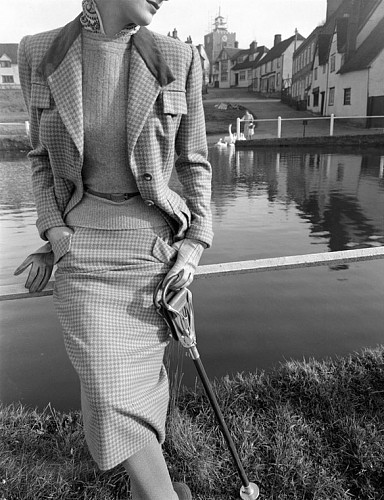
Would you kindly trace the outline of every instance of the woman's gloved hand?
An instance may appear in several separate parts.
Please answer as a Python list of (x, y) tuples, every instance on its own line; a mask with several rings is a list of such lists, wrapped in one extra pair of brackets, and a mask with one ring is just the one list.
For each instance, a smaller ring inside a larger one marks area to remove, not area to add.
[(186, 238), (173, 244), (173, 247), (177, 249), (178, 251), (176, 262), (166, 276), (166, 280), (174, 276), (179, 275), (179, 278), (172, 284), (171, 288), (176, 289), (187, 287), (192, 283), (194, 276), (196, 270), (205, 247), (202, 243), (197, 240)]
[(47, 243), (28, 256), (18, 268), (14, 271), (14, 275), (19, 275), (26, 269), (31, 266), (28, 277), (25, 284), (25, 288), (29, 289), (29, 293), (39, 292), (43, 290), (49, 281), (54, 264), (54, 255), (52, 251), (51, 244)]

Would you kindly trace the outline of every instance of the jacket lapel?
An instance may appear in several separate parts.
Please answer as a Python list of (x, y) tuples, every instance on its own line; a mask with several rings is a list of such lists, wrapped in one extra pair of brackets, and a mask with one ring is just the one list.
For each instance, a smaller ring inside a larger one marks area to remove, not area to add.
[[(84, 136), (82, 94), (82, 48), (80, 15), (61, 30), (42, 60), (38, 70), (48, 82), (62, 120), (70, 134), (82, 158), (84, 149)], [(176, 80), (173, 75), (156, 43), (152, 33), (143, 26), (133, 37), (133, 38), (128, 87), (127, 122), (128, 150), (128, 158), (130, 159), (140, 134), (151, 110), (162, 88)]]
[(76, 19), (67, 25), (61, 30), (44, 57), (39, 67), (39, 71), (47, 80), (62, 120), (73, 140), (82, 158), (83, 154), (84, 146), (82, 91), (82, 53), (81, 24), (78, 16)]
[(127, 121), (128, 153), (128, 157), (130, 160), (135, 146), (150, 112), (162, 88), (176, 80), (173, 75), (157, 45), (152, 33), (144, 27), (142, 27), (133, 37), (129, 75), (128, 88)]

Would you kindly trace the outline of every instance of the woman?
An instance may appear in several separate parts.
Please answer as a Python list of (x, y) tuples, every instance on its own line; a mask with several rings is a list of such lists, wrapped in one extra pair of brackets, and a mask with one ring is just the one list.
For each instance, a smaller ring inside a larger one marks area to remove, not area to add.
[[(180, 288), (190, 284), (204, 248), (211, 246), (212, 236), (210, 206), (211, 169), (207, 159), (204, 116), (202, 107), (200, 58), (194, 47), (145, 29), (161, 6), (163, 0), (83, 0), (83, 13), (63, 28), (23, 38), (19, 50), (20, 80), (30, 115), (32, 179), (38, 215), (37, 226), (41, 237), (49, 242), (25, 260), (16, 273), (32, 265), (26, 285), (32, 292), (43, 289), (56, 263), (54, 303), (63, 328), (66, 350), (80, 378), (85, 435), (92, 455), (103, 471), (122, 463), (129, 474), (133, 499), (171, 500), (192, 498), (189, 488), (184, 483), (172, 483), (162, 453), (168, 398), (168, 384), (163, 362), (164, 351), (169, 338), (166, 326), (153, 307), (152, 296), (156, 284), (166, 276), (178, 276), (174, 286)], [(184, 191), (183, 198), (167, 186), (174, 164)]]
[(251, 139), (254, 134), (254, 121), (253, 123), (254, 118), (252, 114), (247, 110), (242, 118), (243, 121), (245, 121), (244, 130), (244, 135), (246, 139), (247, 140)]

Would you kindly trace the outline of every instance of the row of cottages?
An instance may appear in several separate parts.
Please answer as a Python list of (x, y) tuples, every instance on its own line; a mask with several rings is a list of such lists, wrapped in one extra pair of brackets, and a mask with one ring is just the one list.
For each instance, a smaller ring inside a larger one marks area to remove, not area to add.
[(13, 88), (20, 84), (17, 58), (18, 52), (18, 44), (14, 43), (0, 43), (0, 88)]
[(295, 51), (301, 44), (305, 38), (296, 31), (294, 36), (282, 41), (280, 35), (275, 35), (274, 42), (274, 46), (256, 66), (253, 71), (252, 91), (268, 94), (281, 94), (288, 85), (289, 87), (292, 77), (292, 67), (293, 55)]
[[(311, 47), (315, 47), (311, 64), (307, 68), (301, 64), (303, 48), (310, 46), (306, 41), (294, 55), (294, 75), (292, 87), (292, 98), (297, 105), (320, 115), (328, 116), (332, 113), (340, 117), (384, 115), (384, 0), (345, 0), (338, 3), (337, 8), (327, 14), (327, 20), (324, 26), (316, 29), (311, 35)], [(383, 126), (383, 119), (372, 119), (367, 124), (365, 119), (353, 120), (364, 125)]]
[(294, 51), (300, 46), (304, 39), (299, 33), (295, 33), (295, 35), (285, 40), (281, 41), (281, 35), (275, 35), (273, 48), (270, 50), (264, 46), (259, 47), (255, 41), (251, 43), (249, 49), (230, 48), (226, 47), (222, 49), (214, 64), (212, 74), (212, 82), (215, 87), (226, 88), (235, 87), (247, 87), (254, 91), (271, 94), (281, 92), (287, 83), (291, 81), (292, 75), (292, 60)]
[[(212, 69), (212, 83), (214, 87), (225, 88), (229, 88), (242, 82), (242, 86), (247, 86), (248, 78), (247, 70), (239, 69), (235, 74), (233, 70), (236, 66), (238, 69), (242, 65), (249, 65), (250, 61), (259, 60), (263, 55), (263, 50), (268, 50), (263, 47), (258, 47), (256, 42), (251, 42), (249, 49), (240, 49), (238, 46), (238, 42), (235, 42), (235, 48), (227, 47), (222, 48), (222, 49), (214, 62)], [(240, 71), (242, 72), (240, 81)]]

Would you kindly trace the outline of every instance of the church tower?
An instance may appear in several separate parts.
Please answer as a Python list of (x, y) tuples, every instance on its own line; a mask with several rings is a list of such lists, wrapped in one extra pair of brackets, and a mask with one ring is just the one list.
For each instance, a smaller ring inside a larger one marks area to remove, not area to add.
[(236, 37), (236, 33), (231, 33), (228, 31), (227, 24), (224, 18), (221, 14), (221, 9), (219, 9), (219, 13), (214, 22), (213, 26), (213, 30), (208, 34), (204, 36), (204, 47), (209, 59), (210, 64), (212, 65), (224, 47), (235, 48)]

